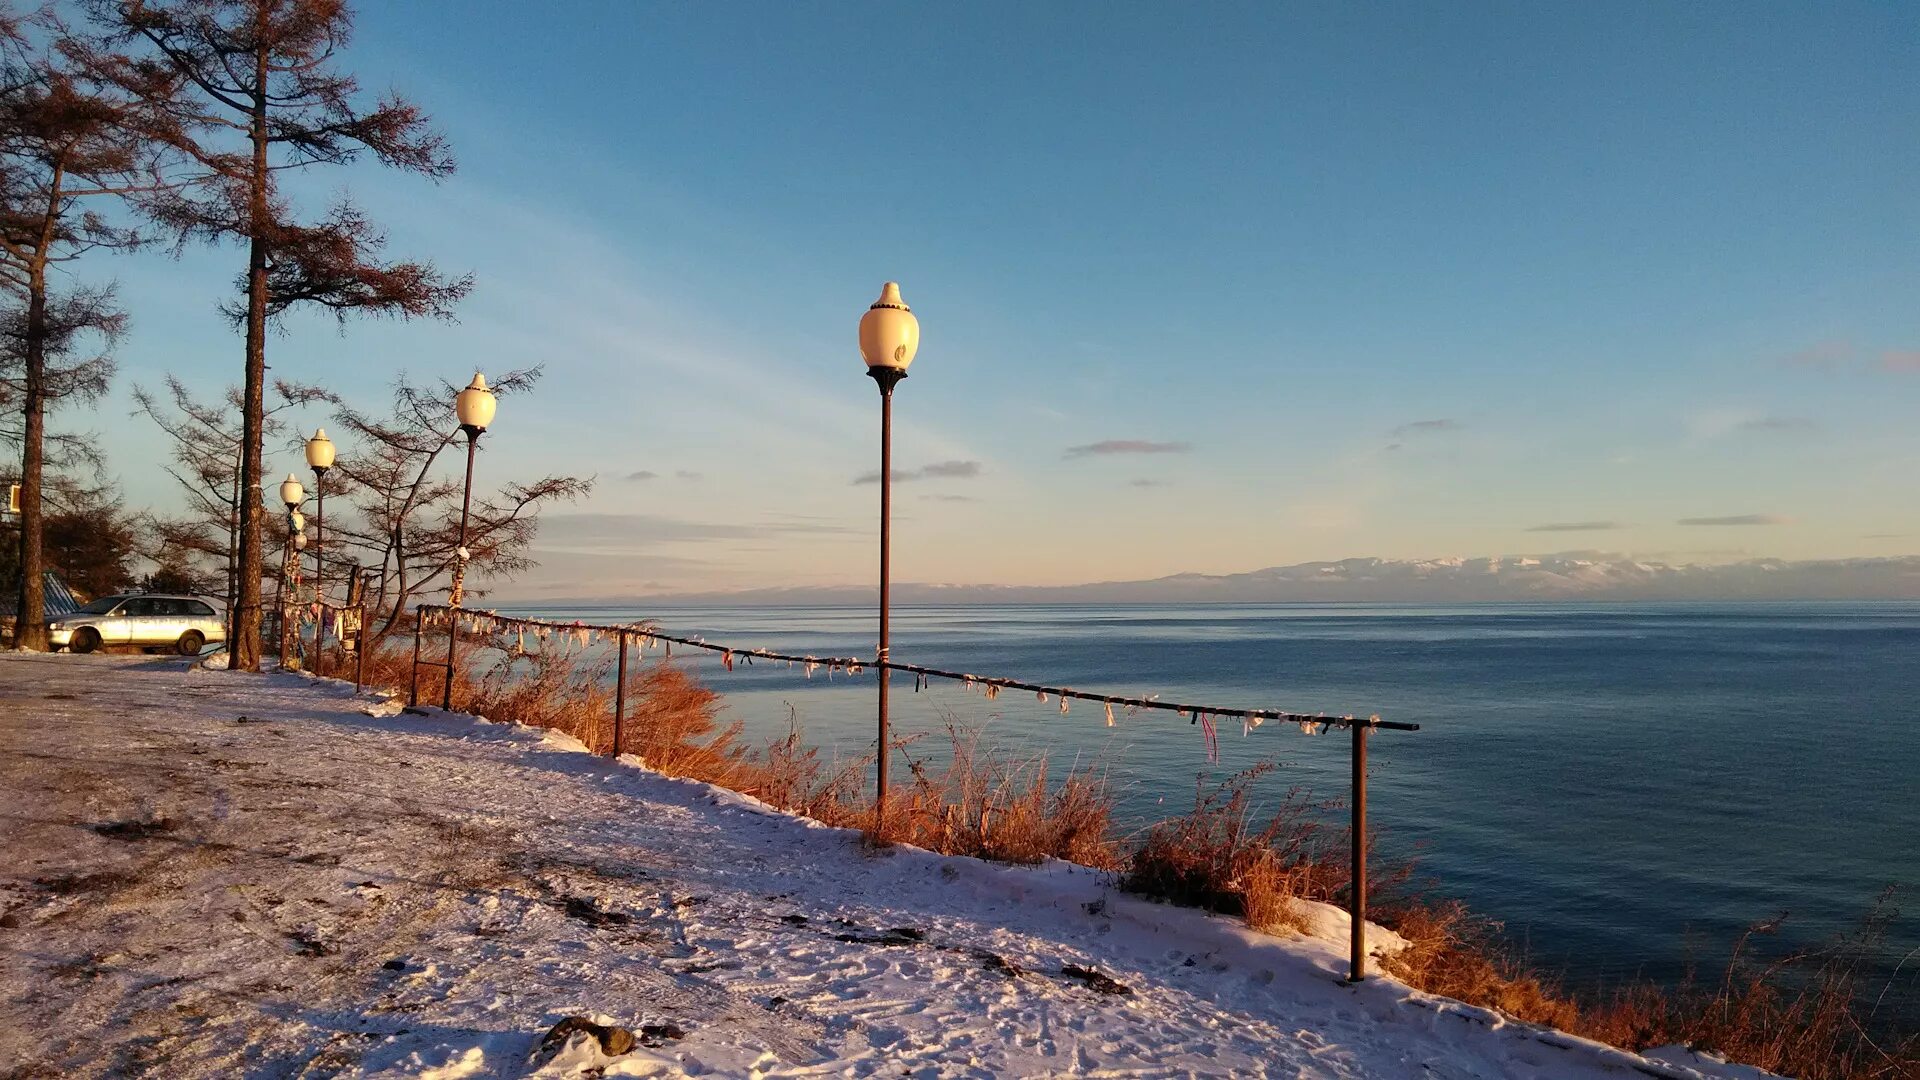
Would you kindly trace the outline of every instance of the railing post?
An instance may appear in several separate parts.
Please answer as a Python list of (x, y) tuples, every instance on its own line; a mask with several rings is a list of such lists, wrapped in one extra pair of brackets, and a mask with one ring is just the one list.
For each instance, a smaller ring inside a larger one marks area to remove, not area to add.
[(447, 711), (452, 711), (452, 694), (454, 683), (454, 671), (457, 635), (457, 609), (449, 604), (448, 613), (449, 627), (448, 632), (446, 665), (446, 681), (443, 688), (443, 697), (442, 708)]
[(316, 623), (314, 649), (314, 672), (316, 676), (325, 677), (327, 673), (326, 655), (324, 648), (324, 640), (328, 614), (333, 613), (337, 622), (337, 613), (333, 611), (319, 595), (318, 570), (316, 570)]
[(611, 756), (617, 759), (622, 751), (624, 730), (624, 716), (628, 651), (628, 635), (623, 629), (618, 635), (619, 642), (616, 693), (613, 729), (613, 743)]
[(1367, 879), (1366, 789), (1367, 745), (1370, 724), (1355, 719), (1351, 722), (1352, 738), (1352, 837), (1350, 846), (1352, 858), (1350, 900), (1351, 932), (1349, 981), (1359, 982), (1365, 978), (1366, 957), (1365, 934)]
[(411, 708), (418, 705), (418, 687), (421, 647), (424, 625), (424, 606), (416, 606), (416, 620), (408, 704)]

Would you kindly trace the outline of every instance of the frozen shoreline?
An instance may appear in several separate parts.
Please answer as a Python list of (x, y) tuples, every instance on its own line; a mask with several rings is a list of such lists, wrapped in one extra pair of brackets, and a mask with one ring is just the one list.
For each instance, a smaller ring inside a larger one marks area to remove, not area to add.
[[(849, 833), (784, 814), (739, 794), (592, 757), (568, 737), (446, 714), (402, 715), (339, 684), (290, 675), (244, 677), (144, 657), (0, 657), (0, 796), (10, 857), (0, 871), (0, 1071), (38, 1065), (82, 1076), (153, 1070), (175, 1076), (262, 1074), (521, 1076), (544, 1030), (568, 1014), (685, 1032), (608, 1060), (579, 1046), (543, 1067), (548, 1076), (604, 1065), (608, 1075), (1156, 1075), (1755, 1077), (1675, 1049), (1644, 1058), (1411, 990), (1388, 977), (1344, 983), (1345, 913), (1321, 909), (1314, 938), (1270, 938), (1229, 920), (1115, 894), (1102, 874), (1062, 863), (1019, 869), (905, 848), (871, 854)], [(1105, 993), (1067, 970), (1099, 971), (1131, 992)]]

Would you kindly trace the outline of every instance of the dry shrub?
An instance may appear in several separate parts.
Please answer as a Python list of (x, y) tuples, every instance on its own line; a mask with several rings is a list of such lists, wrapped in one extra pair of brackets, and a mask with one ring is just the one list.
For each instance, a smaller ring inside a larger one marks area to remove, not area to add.
[(1411, 901), (1388, 906), (1372, 916), (1408, 940), (1408, 948), (1382, 960), (1383, 968), (1416, 988), (1473, 1004), (1497, 1009), (1518, 1019), (1572, 1031), (1579, 1020), (1579, 1008), (1540, 975), (1510, 955), (1498, 937), (1500, 924), (1473, 914), (1457, 900)]
[(1873, 1029), (1874, 1007), (1864, 994), (1863, 976), (1895, 915), (1889, 891), (1876, 904), (1857, 932), (1817, 947), (1763, 959), (1753, 956), (1753, 939), (1777, 932), (1785, 916), (1753, 925), (1737, 939), (1719, 981), (1706, 985), (1691, 976), (1676, 988), (1638, 982), (1606, 994), (1575, 995), (1513, 957), (1497, 939), (1498, 924), (1474, 916), (1456, 901), (1400, 904), (1383, 913), (1381, 921), (1410, 941), (1410, 948), (1382, 962), (1386, 969), (1415, 987), (1632, 1050), (1677, 1044), (1715, 1053), (1726, 1059), (1805, 1080), (1871, 1080), (1920, 1077), (1920, 1035)]
[(804, 744), (803, 731), (790, 705), (788, 734), (767, 744), (760, 759), (743, 762), (736, 773), (738, 789), (777, 807), (839, 827), (862, 827), (871, 815), (864, 792), (865, 777), (872, 758), (862, 757), (846, 763), (824, 763), (819, 756), (819, 749)]
[(1122, 889), (1177, 904), (1243, 916), (1256, 929), (1305, 929), (1295, 899), (1333, 900), (1346, 888), (1349, 876), (1341, 846), (1328, 844), (1314, 811), (1326, 808), (1312, 803), (1300, 789), (1290, 789), (1263, 825), (1253, 823), (1252, 788), (1259, 779), (1275, 770), (1275, 764), (1266, 761), (1225, 779), (1209, 792), (1202, 779), (1197, 785), (1193, 811), (1158, 823), (1146, 830), (1121, 879)]
[(720, 695), (700, 684), (681, 667), (663, 661), (629, 670), (620, 751), (639, 756), (648, 766), (660, 772), (736, 787), (746, 751), (738, 742), (741, 728), (737, 723), (721, 727), (715, 718)]
[(1898, 916), (1891, 887), (1881, 895), (1855, 931), (1814, 947), (1766, 957), (1755, 954), (1755, 940), (1777, 933), (1787, 916), (1751, 925), (1736, 941), (1719, 982), (1707, 985), (1691, 978), (1673, 991), (1640, 984), (1625, 988), (1591, 1007), (1574, 1030), (1590, 1037), (1635, 1048), (1680, 1043), (1711, 1051), (1736, 1061), (1805, 1080), (1920, 1077), (1920, 1035), (1887, 1022), (1875, 1028), (1876, 1010), (1888, 985), (1869, 998), (1866, 977), (1873, 958), (1883, 951), (1886, 933)]
[(1300, 896), (1300, 872), (1283, 865), (1270, 851), (1258, 851), (1240, 875), (1243, 916), (1250, 928), (1266, 931), (1285, 929), (1305, 933), (1309, 925), (1295, 900)]
[(1037, 863), (1048, 856), (1103, 869), (1117, 869), (1124, 859), (1113, 831), (1114, 797), (1103, 766), (1075, 766), (1056, 784), (1050, 783), (1048, 758), (1044, 753), (1021, 757), (983, 748), (983, 731), (947, 724), (949, 752), (945, 765), (936, 766), (927, 759), (908, 759), (911, 782), (904, 790), (890, 793), (885, 820), (876, 835), (871, 820), (866, 827), (880, 841), (909, 843), (945, 854), (961, 854), (1014, 863)]

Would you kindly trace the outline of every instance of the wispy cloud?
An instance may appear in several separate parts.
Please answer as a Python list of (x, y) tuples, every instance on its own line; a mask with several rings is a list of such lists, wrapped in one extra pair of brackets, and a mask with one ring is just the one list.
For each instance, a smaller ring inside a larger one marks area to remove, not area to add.
[(1716, 517), (1696, 517), (1679, 519), (1678, 524), (1685, 526), (1765, 526), (1791, 523), (1791, 518), (1770, 514), (1742, 514)]
[(1616, 530), (1624, 527), (1621, 523), (1613, 521), (1586, 521), (1576, 522), (1547, 523), (1528, 527), (1525, 531), (1545, 533), (1599, 531)]
[(1411, 434), (1448, 432), (1461, 429), (1464, 425), (1452, 418), (1430, 418), (1404, 423), (1391, 430), (1390, 437), (1401, 438)]
[(922, 500), (956, 503), (969, 503), (979, 501), (975, 497), (966, 495), (941, 493), (921, 495)]
[(1807, 431), (1817, 427), (1811, 419), (1800, 417), (1776, 416), (1762, 416), (1741, 421), (1736, 425), (1735, 430), (1749, 432), (1786, 432)]
[(677, 470), (675, 474), (677, 478), (689, 481), (696, 481), (704, 479), (704, 474), (700, 472), (688, 470)]
[(1183, 442), (1161, 442), (1133, 439), (1120, 439), (1103, 441), (1070, 447), (1064, 452), (1067, 458), (1129, 454), (1163, 454), (1184, 453), (1191, 450), (1191, 444)]
[(1889, 350), (1882, 355), (1881, 362), (1882, 369), (1889, 372), (1920, 372), (1920, 349), (1913, 350)]
[(654, 472), (645, 470), (641, 470), (626, 474), (623, 478), (624, 480), (637, 482), (651, 480), (657, 478), (658, 474)]
[[(966, 460), (951, 460), (932, 463), (921, 468), (910, 470), (893, 470), (892, 477), (895, 482), (904, 482), (922, 479), (968, 479), (978, 477), (983, 471), (982, 462)], [(881, 473), (877, 470), (856, 476), (852, 482), (856, 485), (875, 484), (881, 480)]]
[(1169, 481), (1149, 478), (1136, 478), (1129, 481), (1128, 486), (1136, 488), (1155, 488), (1171, 486)]
[(1818, 370), (1836, 370), (1846, 366), (1853, 360), (1856, 350), (1852, 343), (1844, 340), (1829, 340), (1816, 343), (1791, 353), (1781, 359), (1781, 363), (1790, 367)]
[(702, 522), (647, 514), (585, 513), (542, 515), (539, 547), (548, 551), (562, 551), (577, 554), (635, 552), (670, 543), (755, 540), (779, 537), (854, 535), (862, 530), (817, 520), (786, 518), (752, 522)]
[(1808, 431), (1818, 426), (1809, 418), (1769, 414), (1753, 408), (1739, 407), (1715, 407), (1696, 412), (1686, 418), (1688, 430), (1695, 439), (1710, 440), (1745, 434), (1782, 434)]
[(979, 461), (965, 460), (951, 460), (929, 464), (919, 471), (923, 476), (945, 478), (974, 478), (982, 473), (982, 465)]

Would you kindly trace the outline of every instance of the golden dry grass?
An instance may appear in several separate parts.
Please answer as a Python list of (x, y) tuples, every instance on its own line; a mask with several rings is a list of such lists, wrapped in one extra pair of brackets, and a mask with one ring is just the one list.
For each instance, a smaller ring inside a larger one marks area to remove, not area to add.
[(1193, 810), (1148, 827), (1133, 852), (1121, 881), (1123, 889), (1178, 904), (1242, 916), (1255, 929), (1305, 929), (1297, 902), (1303, 900), (1337, 901), (1347, 888), (1350, 875), (1342, 836), (1329, 836), (1315, 813), (1328, 807), (1313, 803), (1302, 789), (1291, 789), (1264, 821), (1256, 821), (1253, 804), (1254, 785), (1276, 767), (1262, 762), (1207, 789), (1203, 781), (1197, 785)]

